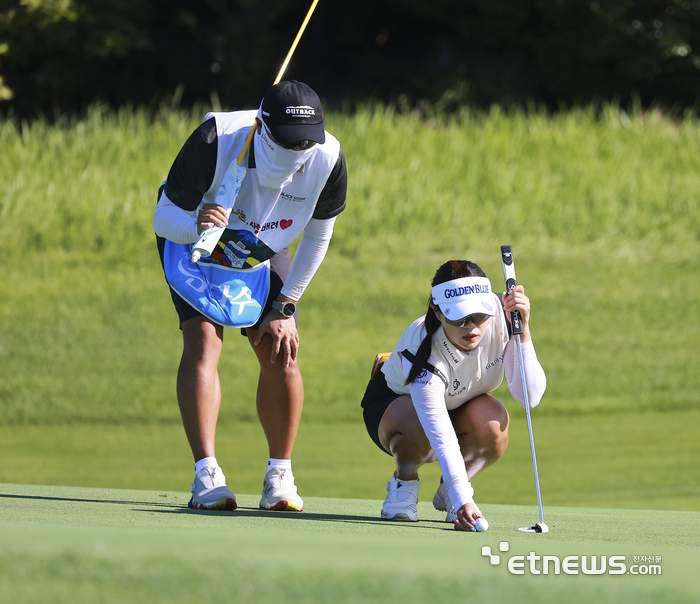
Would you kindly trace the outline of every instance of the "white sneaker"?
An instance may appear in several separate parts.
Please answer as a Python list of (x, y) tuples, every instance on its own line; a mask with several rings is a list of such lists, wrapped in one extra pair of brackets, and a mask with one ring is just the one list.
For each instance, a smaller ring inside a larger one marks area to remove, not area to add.
[[(433, 503), (434, 508), (440, 511), (447, 511), (445, 522), (453, 523), (457, 518), (457, 513), (451, 502), (445, 483), (441, 480), (439, 487), (434, 496)], [(477, 510), (481, 513), (478, 507)]]
[(417, 510), (418, 494), (420, 483), (419, 479), (411, 481), (402, 481), (393, 476), (387, 484), (387, 488), (388, 494), (382, 507), (381, 516), (384, 519), (396, 521), (405, 521), (418, 522)]
[(262, 496), (259, 507), (267, 510), (284, 511), (304, 511), (303, 499), (297, 494), (297, 488), (294, 483), (294, 478), (291, 471), (277, 467), (273, 467), (267, 472), (264, 482)]
[(450, 498), (449, 497), (447, 488), (444, 482), (441, 479), (438, 489), (435, 494), (433, 498), (433, 505), (436, 510), (443, 511), (447, 511), (451, 506)]
[(196, 509), (219, 510), (235, 510), (237, 506), (236, 498), (226, 485), (226, 479), (220, 467), (216, 466), (204, 466), (195, 476), (194, 482), (191, 486), (192, 497), (187, 506)]
[(434, 508), (440, 511), (447, 511), (445, 522), (453, 523), (457, 518), (457, 514), (451, 502), (445, 482), (441, 480), (440, 484), (433, 498), (433, 504)]

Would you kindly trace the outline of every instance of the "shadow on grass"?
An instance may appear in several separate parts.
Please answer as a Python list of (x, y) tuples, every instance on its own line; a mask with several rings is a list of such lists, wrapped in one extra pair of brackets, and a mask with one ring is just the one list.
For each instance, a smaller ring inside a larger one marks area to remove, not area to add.
[(57, 501), (66, 502), (89, 503), (98, 503), (124, 505), (132, 505), (137, 504), (150, 505), (160, 507), (165, 507), (178, 508), (183, 504), (171, 504), (171, 503), (127, 501), (98, 499), (74, 498), (46, 496), (7, 494), (0, 494), (0, 498), (22, 499), (44, 501)]
[(154, 502), (119, 500), (77, 498), (10, 494), (0, 494), (0, 498), (23, 499), (28, 500), (125, 505), (146, 505), (149, 509), (131, 508), (135, 512), (152, 513), (156, 512), (170, 514), (199, 515), (211, 517), (250, 518), (282, 519), (286, 520), (358, 524), (378, 526), (389, 528), (400, 526), (410, 527), (417, 530), (454, 530), (451, 524), (436, 520), (424, 520), (420, 522), (393, 522), (372, 516), (365, 516), (304, 512), (285, 512), (265, 510), (257, 508), (238, 507), (235, 511), (211, 510), (200, 510), (188, 508), (186, 503)]
[[(159, 509), (160, 513), (181, 514), (192, 514), (208, 516), (214, 515), (223, 516), (228, 516), (232, 518), (271, 518), (295, 521), (336, 522), (371, 525), (388, 527), (405, 526), (417, 529), (446, 530), (454, 530), (452, 524), (436, 520), (426, 520), (419, 522), (394, 522), (382, 519), (375, 516), (367, 516), (347, 515), (326, 513), (273, 511), (256, 508), (248, 508), (239, 506), (235, 511), (220, 511), (191, 509), (187, 507), (171, 506), (172, 510)], [(143, 509), (137, 509), (133, 511), (153, 512), (153, 510)]]

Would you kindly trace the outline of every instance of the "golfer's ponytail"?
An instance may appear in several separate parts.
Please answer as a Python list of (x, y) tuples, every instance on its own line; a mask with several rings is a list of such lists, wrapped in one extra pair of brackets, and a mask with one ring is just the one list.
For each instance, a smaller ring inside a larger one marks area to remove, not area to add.
[[(405, 382), (406, 385), (414, 382), (422, 370), (426, 368), (432, 352), (432, 337), (441, 325), (432, 302), (432, 296), (430, 296), (424, 324), (426, 330), (426, 334), (417, 351), (411, 368)], [(432, 283), (432, 287), (456, 279), (473, 276), (486, 277), (482, 269), (474, 263), (469, 261), (459, 261), (451, 260), (441, 266), (436, 273)]]

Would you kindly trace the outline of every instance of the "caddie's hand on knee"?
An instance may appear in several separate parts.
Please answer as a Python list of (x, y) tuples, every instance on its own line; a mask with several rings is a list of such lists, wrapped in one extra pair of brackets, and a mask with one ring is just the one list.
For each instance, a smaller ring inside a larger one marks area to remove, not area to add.
[(275, 363), (278, 355), (282, 353), (284, 357), (284, 366), (288, 367), (291, 361), (296, 360), (299, 343), (299, 337), (297, 329), (296, 322), (293, 317), (286, 318), (274, 309), (264, 319), (257, 333), (257, 337), (253, 343), (256, 347), (262, 340), (264, 334), (269, 333), (272, 339), (271, 363)]
[(206, 203), (199, 209), (197, 220), (197, 231), (199, 235), (205, 230), (214, 226), (225, 227), (228, 223), (228, 216), (226, 210), (220, 205), (212, 203)]
[(477, 518), (483, 517), (475, 503), (469, 503), (463, 505), (457, 512), (457, 518), (454, 524), (456, 530), (463, 531), (474, 531), (474, 526), (473, 524)]

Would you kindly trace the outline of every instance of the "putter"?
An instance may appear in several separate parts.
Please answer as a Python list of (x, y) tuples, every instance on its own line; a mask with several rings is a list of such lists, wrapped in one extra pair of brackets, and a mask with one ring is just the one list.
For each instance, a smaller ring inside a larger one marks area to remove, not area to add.
[[(513, 333), (516, 337), (517, 348), (521, 375), (529, 436), (530, 440), (536, 486), (540, 521), (533, 526), (520, 528), (519, 532), (538, 533), (548, 533), (549, 529), (544, 521), (534, 441), (531, 418), (522, 353), (520, 336), (523, 332), (522, 322), (519, 310), (511, 311), (511, 324)], [(513, 255), (511, 246), (505, 244), (501, 249), (503, 267), (507, 294), (511, 291), (516, 284), (516, 278)]]
[[(203, 231), (192, 249), (191, 261), (196, 264), (201, 258), (210, 256), (226, 227), (213, 226)], [(242, 150), (237, 160), (236, 173), (233, 181), (229, 184), (231, 192), (224, 202), (224, 207), (229, 216), (232, 210), (242, 182), (247, 170), (242, 164), (246, 152), (251, 143), (256, 127), (254, 123), (249, 132)], [(273, 85), (278, 84), (304, 31), (319, 0), (314, 0), (280, 69)]]

